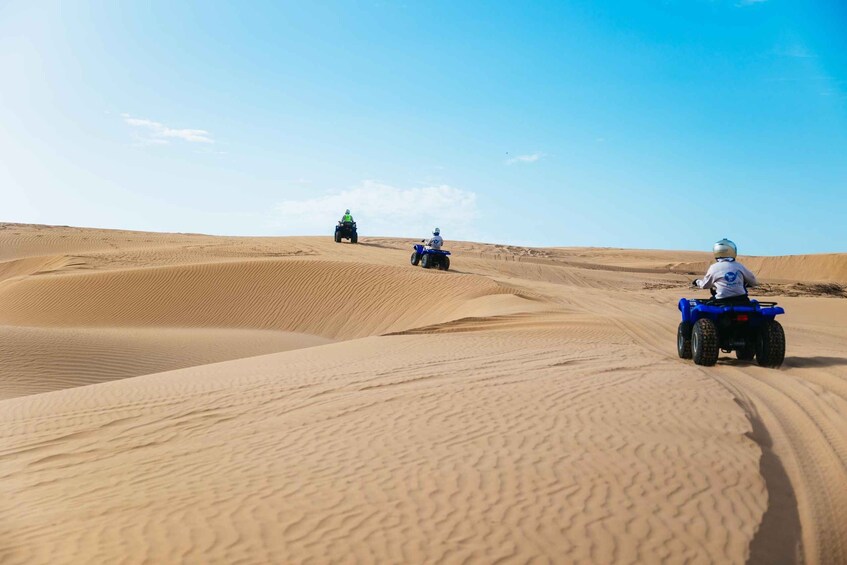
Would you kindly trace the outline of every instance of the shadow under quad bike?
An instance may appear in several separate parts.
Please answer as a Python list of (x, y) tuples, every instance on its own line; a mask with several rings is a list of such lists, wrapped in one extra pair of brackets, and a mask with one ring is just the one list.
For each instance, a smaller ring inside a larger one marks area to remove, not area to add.
[(677, 343), (679, 358), (692, 359), (697, 365), (711, 366), (716, 364), (720, 351), (728, 353), (734, 351), (739, 360), (751, 361), (755, 357), (759, 366), (777, 368), (783, 363), (785, 352), (785, 335), (782, 326), (775, 318), (786, 311), (775, 302), (762, 302), (755, 300), (737, 304), (722, 304), (713, 300), (703, 300), (682, 298), (677, 305), (683, 317), (678, 327)]

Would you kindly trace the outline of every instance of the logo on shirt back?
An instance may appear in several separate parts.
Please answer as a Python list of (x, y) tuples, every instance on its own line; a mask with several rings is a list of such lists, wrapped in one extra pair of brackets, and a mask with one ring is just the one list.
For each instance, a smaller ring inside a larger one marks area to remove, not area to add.
[(736, 280), (738, 276), (738, 272), (728, 272), (726, 273), (725, 273), (724, 277), (727, 283), (731, 284), (735, 283)]

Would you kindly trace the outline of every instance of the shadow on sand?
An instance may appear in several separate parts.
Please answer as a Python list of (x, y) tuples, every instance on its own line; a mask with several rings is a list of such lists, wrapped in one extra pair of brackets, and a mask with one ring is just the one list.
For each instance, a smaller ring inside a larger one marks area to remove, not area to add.
[(768, 505), (758, 529), (750, 544), (747, 565), (789, 565), (803, 562), (803, 555), (801, 537), (801, 527), (796, 496), (782, 462), (772, 449), (772, 440), (755, 407), (739, 400), (735, 400), (745, 410), (752, 426), (752, 431), (745, 434), (759, 445), (762, 451), (760, 462), (760, 473), (765, 481), (768, 494)]
[(841, 366), (847, 366), (847, 358), (843, 357), (816, 356), (810, 357), (799, 357), (794, 356), (790, 357), (786, 357), (783, 365), (787, 367), (808, 368), (815, 368)]
[(386, 244), (374, 242), (367, 242), (359, 241), (358, 245), (366, 247), (371, 247), (383, 249), (398, 250), (407, 249), (411, 252), (412, 248), (411, 241), (408, 246), (404, 246), (393, 244)]
[[(794, 356), (790, 357), (786, 357), (781, 368), (820, 368), (842, 366), (847, 366), (847, 358), (843, 357), (816, 356), (808, 357), (801, 357)], [(721, 357), (718, 361), (719, 365), (743, 367), (748, 366), (757, 366), (756, 360), (744, 361), (728, 357)]]

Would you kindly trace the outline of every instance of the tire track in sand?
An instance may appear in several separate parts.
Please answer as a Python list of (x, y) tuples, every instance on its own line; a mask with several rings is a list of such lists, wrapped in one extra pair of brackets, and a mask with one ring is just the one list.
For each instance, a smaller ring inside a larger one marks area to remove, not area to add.
[[(847, 563), (847, 422), (847, 402), (840, 394), (845, 376), (844, 369), (816, 372), (811, 383), (798, 371), (789, 367), (780, 370), (764, 369), (754, 365), (731, 365), (720, 363), (714, 368), (695, 367), (703, 374), (718, 381), (730, 392), (745, 411), (753, 429), (749, 436), (760, 445), (763, 453), (760, 468), (768, 486), (769, 507), (750, 548), (750, 563)], [(668, 346), (675, 329), (667, 315), (642, 307), (633, 314), (631, 302), (624, 309), (616, 301), (603, 299), (604, 307), (616, 310), (616, 323), (636, 341), (651, 350), (672, 358), (676, 357), (676, 351)]]

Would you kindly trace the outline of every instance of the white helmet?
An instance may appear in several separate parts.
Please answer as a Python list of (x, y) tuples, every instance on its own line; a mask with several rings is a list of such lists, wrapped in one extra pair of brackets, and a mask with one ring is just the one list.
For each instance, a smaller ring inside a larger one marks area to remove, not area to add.
[(434, 227), (433, 235), (440, 235), (440, 228), (436, 227), (435, 229)]
[(737, 247), (735, 243), (725, 238), (714, 244), (713, 249), (715, 259), (728, 258), (736, 259), (737, 255)]

